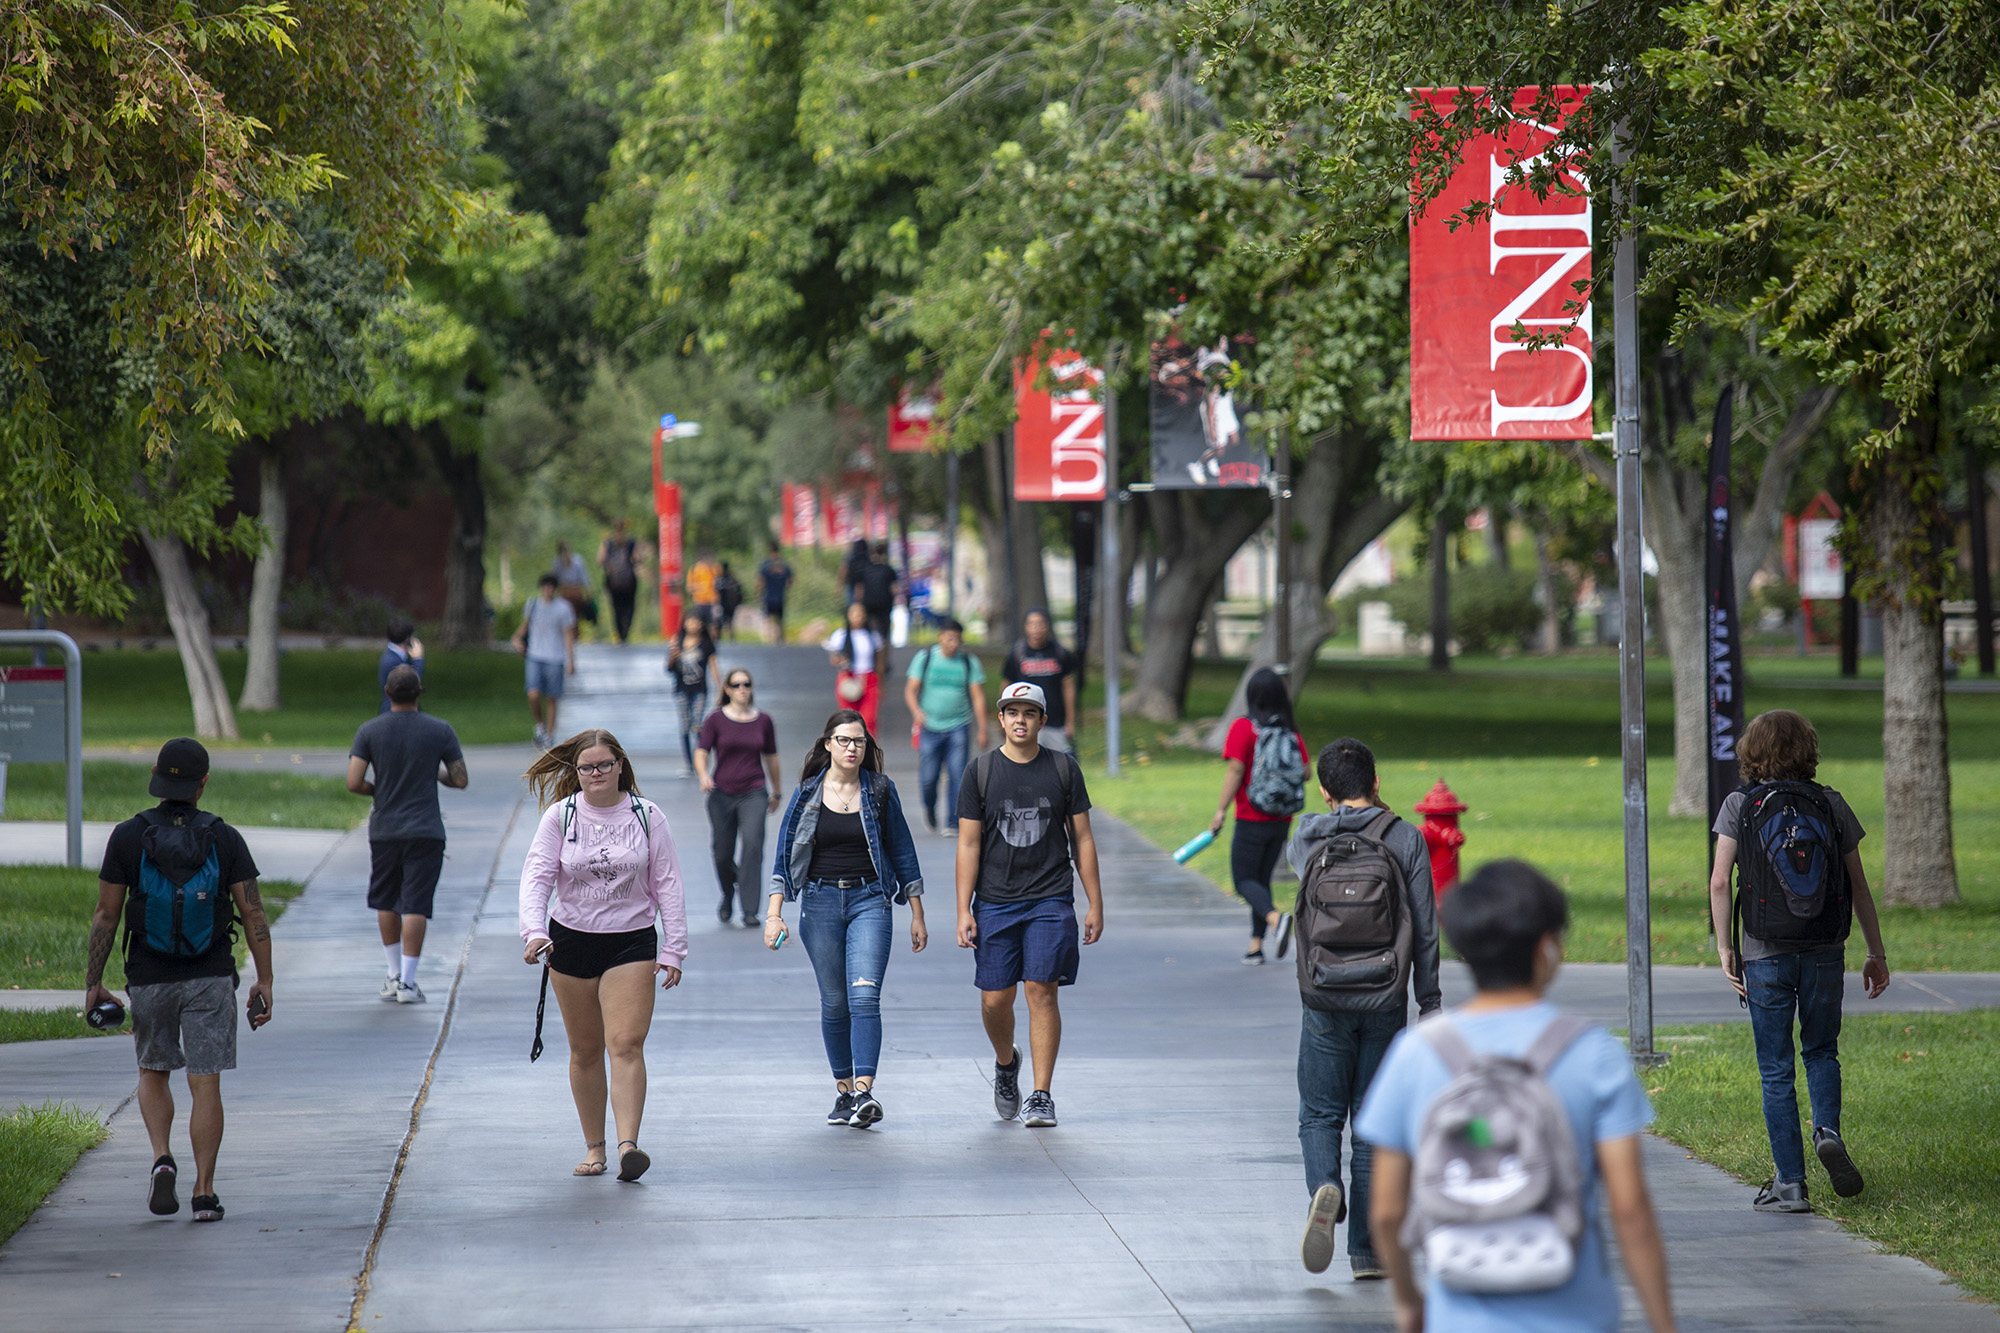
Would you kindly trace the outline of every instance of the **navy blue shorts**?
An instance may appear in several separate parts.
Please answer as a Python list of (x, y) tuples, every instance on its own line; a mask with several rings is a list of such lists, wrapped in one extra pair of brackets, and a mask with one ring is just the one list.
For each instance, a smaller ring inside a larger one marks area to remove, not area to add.
[(1080, 959), (1079, 928), (1073, 897), (1066, 895), (1021, 902), (975, 902), (975, 985), (983, 991), (1000, 991), (1024, 981), (1068, 985), (1075, 982)]

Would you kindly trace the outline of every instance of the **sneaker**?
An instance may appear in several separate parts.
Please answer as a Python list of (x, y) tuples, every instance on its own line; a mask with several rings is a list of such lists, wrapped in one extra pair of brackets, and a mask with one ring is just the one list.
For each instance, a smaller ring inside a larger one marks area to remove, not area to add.
[(1380, 1261), (1372, 1256), (1350, 1256), (1350, 1265), (1353, 1278), (1357, 1281), (1369, 1281), (1386, 1279), (1388, 1275)]
[(880, 1121), (884, 1115), (884, 1108), (869, 1089), (863, 1089), (856, 1092), (853, 1099), (854, 1105), (848, 1124), (853, 1128), (865, 1129)]
[(1018, 1116), (1021, 1106), (1021, 1098), (1018, 1086), (1018, 1076), (1022, 1067), (1022, 1058), (1019, 1049), (1015, 1046), (1011, 1066), (1002, 1066), (996, 1061), (994, 1068), (994, 1104), (997, 1116), (1003, 1120), (1013, 1120)]
[(1241, 960), (1244, 965), (1261, 966), (1266, 965), (1266, 959), (1261, 949), (1248, 951)]
[(419, 986), (413, 983), (405, 984), (398, 979), (396, 991), (394, 998), (398, 1004), (420, 1004), (426, 1002), (426, 996)]
[(1802, 1181), (1782, 1181), (1772, 1180), (1760, 1189), (1753, 1203), (1753, 1210), (1763, 1212), (1788, 1213), (1811, 1213), (1806, 1184)]
[(732, 919), (732, 902), (725, 900), (718, 910), (718, 919), (723, 925), (728, 925)]
[(959, 836), (958, 826), (955, 824), (944, 826), (940, 831), (941, 837), (947, 840), (956, 841)]
[(1853, 1197), (1863, 1192), (1864, 1182), (1861, 1174), (1849, 1155), (1843, 1139), (1837, 1130), (1823, 1127), (1815, 1130), (1813, 1141), (1816, 1153), (1828, 1173), (1835, 1193), (1841, 1198)]
[(1292, 938), (1294, 923), (1293, 913), (1282, 913), (1277, 926), (1277, 937), (1275, 951), (1275, 958), (1282, 960), (1287, 956)]
[(225, 1211), (216, 1195), (194, 1196), (191, 1202), (192, 1208), (192, 1220), (196, 1222), (210, 1222), (222, 1220)]
[(742, 924), (744, 929), (749, 930), (756, 930), (761, 928), (762, 924), (761, 919), (754, 917), (745, 917)]
[(1334, 1227), (1345, 1215), (1345, 1201), (1340, 1185), (1329, 1182), (1316, 1190), (1309, 1208), (1308, 1220), (1302, 1241), (1301, 1256), (1305, 1269), (1315, 1274), (1324, 1272), (1330, 1266), (1334, 1252)]
[(1023, 1105), (1023, 1122), (1030, 1127), (1054, 1127), (1058, 1122), (1052, 1097), (1047, 1091), (1036, 1090), (1029, 1093)]
[(830, 1126), (845, 1126), (849, 1124), (855, 1103), (855, 1099), (852, 1093), (845, 1091), (840, 1091), (832, 1108), (827, 1114), (826, 1123)]
[(550, 743), (548, 729), (537, 723), (533, 732), (533, 742), (536, 747), (543, 749), (548, 748)]
[(180, 1206), (176, 1190), (177, 1166), (171, 1155), (163, 1155), (153, 1164), (148, 1206), (151, 1213), (164, 1216), (177, 1213)]
[(399, 983), (399, 976), (395, 974), (386, 974), (378, 993), (378, 997), (383, 1001), (392, 1002), (396, 1001), (396, 993)]

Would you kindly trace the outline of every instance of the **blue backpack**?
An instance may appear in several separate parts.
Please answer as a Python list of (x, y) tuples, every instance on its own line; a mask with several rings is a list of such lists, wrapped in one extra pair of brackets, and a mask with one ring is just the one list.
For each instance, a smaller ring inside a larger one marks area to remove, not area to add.
[(188, 960), (204, 956), (232, 929), (234, 917), (227, 888), (222, 884), (214, 829), (222, 821), (212, 813), (198, 812), (184, 823), (154, 810), (139, 815), (143, 823), (139, 879), (127, 917), (127, 946), (137, 943), (153, 954)]

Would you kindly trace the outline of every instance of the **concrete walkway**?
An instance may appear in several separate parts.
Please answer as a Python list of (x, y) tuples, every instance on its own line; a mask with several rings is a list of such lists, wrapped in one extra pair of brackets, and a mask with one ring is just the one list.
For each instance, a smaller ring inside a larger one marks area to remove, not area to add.
[[(1044, 1132), (994, 1121), (969, 957), (951, 943), (950, 843), (918, 832), (933, 904), (931, 949), (910, 955), (901, 912), (885, 989), (884, 1124), (867, 1134), (822, 1125), (829, 1098), (809, 965), (797, 945), (772, 955), (751, 932), (718, 926), (699, 797), (684, 779), (656, 650), (589, 648), (563, 726), (615, 728), (673, 822), (691, 892), (688, 980), (660, 1002), (648, 1051), (652, 1077), (645, 1140), (656, 1166), (640, 1186), (568, 1176), (582, 1146), (567, 1089), (561, 1023), (551, 1014), (544, 1060), (528, 1065), (537, 973), (520, 962), (513, 901), (531, 819), (513, 782), (529, 752), (476, 755), (472, 790), (446, 794), (453, 852), (422, 980), (434, 1003), (413, 1011), (374, 999), (381, 957), (360, 898), (367, 848), (350, 837), (278, 926), (280, 981), (275, 1023), (243, 1041), (220, 1180), (229, 1222), (203, 1229), (143, 1212), (147, 1145), (133, 1109), (0, 1255), (0, 1327), (24, 1330), (209, 1328), (218, 1320), (287, 1329), (344, 1329), (362, 1277), (357, 1327), (372, 1330), (960, 1327), (1091, 1330), (1388, 1328), (1387, 1291), (1302, 1271), (1296, 1253), (1305, 1197), (1295, 1135), (1297, 997), (1289, 969), (1235, 963), (1241, 908), (1113, 821), (1098, 820), (1109, 902), (1107, 938), (1085, 952), (1080, 983), (1065, 993), (1065, 1049), (1054, 1086), (1062, 1124)], [(1659, 1142), (1648, 1158), (1669, 1241), (1684, 1329), (2000, 1330), (2000, 1318), (1914, 1262), (1880, 1255), (1826, 1221), (1751, 1214), (1748, 1189)], [(810, 651), (738, 647), (724, 655), (757, 671), (760, 703), (776, 716), (788, 774), (831, 707), (831, 675)], [(4, 1101), (132, 1083), (123, 1043), (90, 1040), (0, 1048)], [(1620, 969), (1566, 971), (1565, 1001), (1622, 1023)], [(1734, 1015), (1703, 998), (1715, 978), (1690, 971), (1685, 1021)], [(894, 744), (890, 764), (914, 808), (914, 752)], [(899, 704), (888, 703), (882, 734), (908, 735)]]

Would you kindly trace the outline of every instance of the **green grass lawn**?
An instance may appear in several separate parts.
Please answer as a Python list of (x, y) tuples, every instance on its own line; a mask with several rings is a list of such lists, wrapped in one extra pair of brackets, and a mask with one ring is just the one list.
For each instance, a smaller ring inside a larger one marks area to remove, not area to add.
[[(94, 1037), (112, 1035), (92, 1028), (83, 1020), (81, 1013), (81, 995), (79, 991), (76, 1005), (61, 1009), (25, 1010), (0, 1010), (0, 1043)], [(129, 1037), (130, 1031), (127, 1027), (124, 1031)]]
[[(1624, 960), (1623, 854), (1615, 680), (1503, 674), (1485, 665), (1440, 676), (1401, 665), (1331, 663), (1317, 666), (1299, 702), (1299, 720), (1313, 749), (1340, 735), (1357, 735), (1376, 750), (1384, 800), (1404, 814), (1442, 777), (1466, 804), (1467, 866), (1498, 857), (1521, 857), (1539, 865), (1570, 891), (1573, 917), (1568, 956), (1585, 962)], [(2000, 758), (2000, 694), (1949, 695), (1956, 847), (1963, 903), (1945, 910), (1885, 910), (1884, 927), (1893, 969), (2000, 970)], [(1124, 777), (1106, 779), (1100, 709), (1084, 733), (1083, 758), (1093, 800), (1169, 849), (1205, 827), (1214, 810), (1224, 772), (1219, 756), (1193, 747), (1191, 729), (1126, 720)], [(1649, 693), (1649, 788), (1655, 960), (1664, 963), (1711, 962), (1706, 919), (1707, 836), (1703, 820), (1666, 816), (1672, 778), (1671, 703), (1663, 670)], [(1794, 707), (1815, 720), (1822, 743), (1821, 779), (1840, 789), (1872, 836), (1863, 841), (1862, 858), (1874, 885), (1881, 882), (1880, 694), (1759, 684), (1752, 668), (1751, 708)], [(1202, 664), (1190, 694), (1190, 717), (1213, 717), (1222, 711), (1237, 668)], [(1226, 891), (1229, 883), (1226, 834), (1192, 863)]]
[(37, 1108), (21, 1107), (0, 1117), (0, 1243), (12, 1236), (87, 1150), (104, 1140), (107, 1130), (94, 1116), (68, 1104)]
[[(1815, 1209), (1890, 1250), (1920, 1258), (1986, 1300), (2000, 1300), (2000, 1138), (1990, 1132), (1993, 1105), (2000, 1096), (2000, 1011), (1914, 1015), (1869, 1015), (1864, 1005), (1849, 1008), (1842, 1026), (1843, 1133), (1868, 1184), (1861, 1196), (1843, 1200), (1834, 1195), (1820, 1166), (1808, 1151), (1808, 1184)], [(1655, 1131), (1747, 1182), (1760, 1183), (1773, 1174), (1751, 1034), (1742, 1023), (1662, 1033), (1673, 1060), (1645, 1076), (1657, 1113)], [(1802, 1073), (1798, 1085), (1809, 1134)]]
[[(366, 817), (370, 802), (348, 793), (342, 779), (301, 775), (280, 770), (269, 773), (214, 769), (201, 804), (239, 827), (258, 825), (334, 829), (349, 829)], [(151, 765), (109, 761), (86, 761), (84, 768), (84, 820), (119, 822), (158, 802), (147, 791)], [(65, 817), (63, 764), (15, 764), (7, 771), (6, 820), (59, 820)]]
[[(243, 747), (346, 747), (358, 726), (377, 713), (376, 650), (289, 651), (281, 659), (281, 694), (287, 705), (277, 712), (238, 714)], [(171, 647), (149, 651), (132, 649), (86, 652), (83, 657), (83, 735), (86, 745), (134, 746), (149, 761), (163, 740), (193, 732), (193, 716), (179, 655)], [(529, 731), (520, 658), (490, 649), (427, 654), (425, 710), (451, 723), (465, 744), (526, 741)], [(219, 665), (234, 697), (240, 690), (247, 656), (240, 651), (218, 652)], [(25, 652), (0, 653), (0, 663), (26, 662)]]
[[(89, 923), (97, 901), (96, 871), (44, 866), (0, 866), (0, 988), (75, 989), (80, 1003), (86, 967)], [(270, 919), (276, 920), (304, 887), (294, 881), (264, 880), (258, 885)], [(120, 945), (113, 948), (104, 983), (116, 991), (124, 986), (122, 935)], [(245, 946), (238, 941), (238, 958), (247, 956)], [(65, 1032), (42, 1034), (48, 1036), (81, 1034)]]

